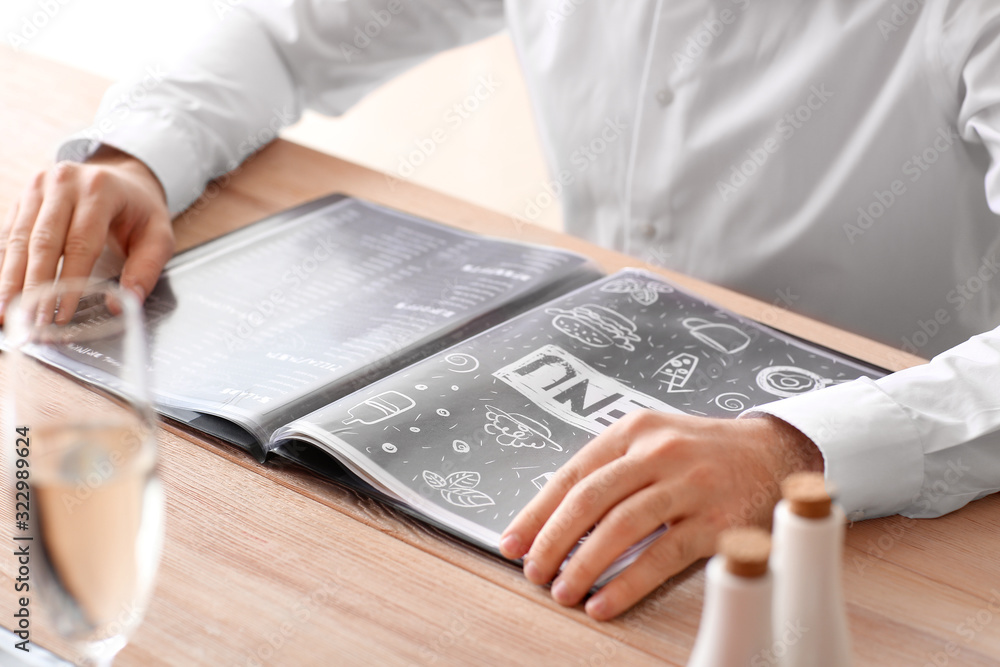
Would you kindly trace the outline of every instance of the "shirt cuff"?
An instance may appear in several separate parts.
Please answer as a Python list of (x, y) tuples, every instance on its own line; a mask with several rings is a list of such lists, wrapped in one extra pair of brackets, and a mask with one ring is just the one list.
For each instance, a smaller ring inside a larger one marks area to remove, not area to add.
[(82, 162), (91, 156), (101, 144), (105, 144), (129, 154), (143, 162), (158, 179), (163, 187), (171, 217), (179, 214), (200, 196), (208, 179), (203, 168), (194, 157), (196, 153), (192, 139), (164, 112), (132, 111), (118, 119), (114, 108), (111, 113), (98, 117), (93, 126), (69, 137), (58, 147), (56, 159)]
[(918, 497), (923, 483), (924, 471), (923, 449), (919, 433), (910, 415), (870, 378), (860, 379), (753, 408), (740, 416), (766, 413), (781, 419), (798, 429), (815, 443), (825, 459), (825, 477), (834, 487), (837, 499), (851, 520), (895, 514), (907, 507)]

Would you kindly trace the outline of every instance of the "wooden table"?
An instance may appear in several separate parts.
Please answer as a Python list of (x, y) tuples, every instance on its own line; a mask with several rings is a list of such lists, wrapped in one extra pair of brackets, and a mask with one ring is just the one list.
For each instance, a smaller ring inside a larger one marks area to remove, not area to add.
[[(376, 504), (291, 467), (262, 466), (235, 449), (170, 429), (161, 436), (162, 468), (168, 503), (166, 543), (155, 596), (145, 623), (119, 658), (119, 665), (562, 664), (684, 664), (700, 618), (704, 579), (702, 562), (675, 577), (623, 618), (606, 624), (592, 621), (579, 609), (562, 609), (543, 589), (527, 583), (517, 569)], [(988, 665), (1000, 662), (1000, 527), (1000, 496), (991, 496), (939, 520), (912, 522), (897, 517), (856, 523), (848, 529), (843, 572), (855, 652), (859, 665)], [(331, 191), (341, 191), (480, 232), (564, 246), (592, 256), (607, 270), (637, 263), (628, 257), (508, 218), (281, 140), (251, 158), (225, 188), (217, 188), (175, 223), (182, 248)], [(0, 166), (0, 212), (5, 212), (32, 173), (48, 164), (60, 138), (89, 124), (107, 82), (90, 74), (0, 48), (0, 127), (4, 129)], [(920, 360), (722, 289), (666, 272), (668, 276), (740, 313), (895, 370)], [(0, 544), (0, 623), (10, 628), (14, 609), (11, 502), (4, 493)], [(39, 630), (32, 640), (67, 655), (65, 646)], [(2, 424), (4, 443), (13, 433), (11, 424)]]

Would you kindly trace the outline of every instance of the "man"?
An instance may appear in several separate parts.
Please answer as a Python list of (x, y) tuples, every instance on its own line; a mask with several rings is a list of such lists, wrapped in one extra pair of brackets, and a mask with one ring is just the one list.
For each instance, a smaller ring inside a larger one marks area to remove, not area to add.
[[(733, 520), (765, 525), (776, 497), (776, 480), (797, 469), (825, 470), (851, 517), (942, 515), (1000, 487), (1000, 303), (995, 252), (1000, 243), (1000, 7), (991, 1), (821, 0), (811, 3), (567, 0), (367, 0), (289, 0), (282, 8), (250, 1), (230, 13), (202, 45), (180, 58), (139, 100), (128, 82), (109, 90), (96, 129), (63, 145), (60, 164), (35, 179), (6, 221), (0, 300), (54, 275), (60, 255), (66, 276), (86, 275), (108, 235), (128, 254), (121, 282), (145, 297), (173, 248), (169, 219), (196, 199), (208, 180), (238, 165), (261, 133), (307, 106), (336, 115), (379, 83), (437, 50), (472, 41), (502, 28), (504, 11), (539, 118), (543, 146), (562, 191), (568, 231), (741, 291), (925, 356), (940, 353), (931, 363), (875, 381), (860, 380), (774, 403), (735, 421), (637, 413), (604, 432), (565, 465), (509, 527), (501, 542), (505, 555), (525, 558), (525, 575), (536, 584), (553, 581), (552, 594), (561, 604), (577, 604), (606, 565), (631, 544), (666, 522), (671, 528), (620, 576), (587, 601), (587, 613), (604, 620), (621, 613), (669, 576), (713, 551), (716, 534)], [(598, 526), (561, 574), (557, 569), (567, 552), (596, 522)]]

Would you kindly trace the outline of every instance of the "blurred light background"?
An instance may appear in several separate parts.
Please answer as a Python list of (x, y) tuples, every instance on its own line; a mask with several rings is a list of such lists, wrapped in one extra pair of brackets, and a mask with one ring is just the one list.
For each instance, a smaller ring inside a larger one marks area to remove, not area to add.
[[(453, 131), (426, 161), (408, 177), (412, 181), (508, 215), (523, 215), (530, 201), (540, 193), (549, 176), (539, 148), (535, 125), (514, 52), (507, 34), (500, 34), (485, 41), (441, 54), (374, 91), (343, 116), (333, 119), (309, 112), (298, 124), (283, 131), (283, 137), (390, 174), (400, 174), (400, 162), (415, 149), (414, 140), (426, 138), (432, 130), (443, 125), (444, 113), (475, 90), (479, 77), (492, 75), (500, 84), (488, 103)], [(228, 0), (2, 0), (0, 7), (0, 33), (5, 47), (14, 47), (113, 79), (133, 71), (137, 63), (155, 56), (216, 21), (229, 4)], [(561, 212), (556, 204), (542, 210), (535, 221), (552, 228), (561, 228)]]

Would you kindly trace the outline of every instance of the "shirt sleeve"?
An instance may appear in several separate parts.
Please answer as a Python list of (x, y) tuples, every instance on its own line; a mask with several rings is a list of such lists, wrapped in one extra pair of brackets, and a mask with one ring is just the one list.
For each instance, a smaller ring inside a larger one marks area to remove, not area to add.
[(219, 22), (177, 55), (145, 66), (137, 74), (112, 86), (104, 97), (93, 126), (65, 140), (57, 152), (57, 159), (83, 161), (103, 143), (119, 149), (145, 162), (162, 183), (172, 215), (183, 211), (200, 195), (208, 181), (238, 166), (246, 157), (276, 137), (278, 129), (297, 121), (306, 106), (327, 114), (340, 114), (373, 88), (439, 51), (477, 40), (502, 29), (503, 15), (501, 0), (353, 0), (334, 2), (327, 0), (247, 0), (235, 7), (216, 2)]
[[(755, 408), (783, 419), (812, 439), (824, 455), (827, 478), (832, 482), (847, 513), (855, 519), (899, 513), (916, 518), (939, 516), (957, 509), (971, 501), (1000, 490), (1000, 328), (976, 336), (921, 365), (875, 380), (863, 379)], [(935, 54), (957, 101), (957, 128), (965, 141), (983, 146), (990, 157), (985, 179), (985, 193), (990, 209), (1000, 216), (1000, 8), (994, 0), (951, 1), (941, 15), (939, 51)], [(981, 279), (1000, 294), (1000, 265), (996, 243), (984, 259)]]

